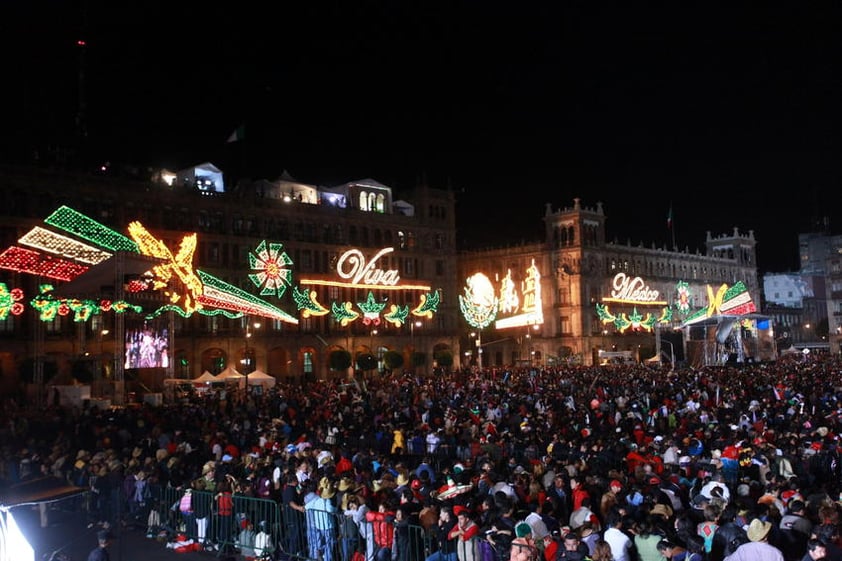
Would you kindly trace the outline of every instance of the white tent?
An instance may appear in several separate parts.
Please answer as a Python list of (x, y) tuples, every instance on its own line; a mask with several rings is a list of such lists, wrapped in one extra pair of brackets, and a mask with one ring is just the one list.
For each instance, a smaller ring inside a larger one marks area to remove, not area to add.
[(269, 388), (273, 387), (276, 383), (276, 379), (272, 376), (265, 373), (259, 370), (255, 370), (247, 375), (249, 385), (261, 385), (265, 388)]
[(201, 375), (191, 381), (201, 383), (206, 383), (211, 382), (218, 381), (217, 378), (208, 371), (204, 371)]
[(234, 368), (230, 366), (221, 372), (215, 377), (215, 381), (223, 381), (225, 382), (242, 380), (245, 377)]

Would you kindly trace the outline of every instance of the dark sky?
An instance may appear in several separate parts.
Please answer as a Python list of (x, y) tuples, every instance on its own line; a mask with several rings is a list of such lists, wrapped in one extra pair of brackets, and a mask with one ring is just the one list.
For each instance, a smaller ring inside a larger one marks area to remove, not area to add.
[[(211, 160), (230, 176), (277, 177), (284, 169), (303, 182), (329, 184), (370, 177), (400, 190), (424, 178), (432, 185), (457, 190), (460, 240), (466, 244), (506, 244), (535, 239), (542, 230), (543, 205), (569, 206), (577, 196), (588, 206), (603, 201), (611, 240), (672, 244), (665, 220), (672, 205), (677, 246), (702, 248), (706, 231), (755, 230), (761, 272), (797, 270), (797, 236), (827, 214), (834, 234), (842, 227), (837, 193), (841, 178), (842, 39), (838, 29), (842, 7), (838, 2), (647, 4), (631, 2), (432, 2), (373, 1), (246, 3), (53, 1), (3, 2), (0, 15), (9, 63), (6, 76), (8, 131), (2, 147), (7, 158), (26, 158), (36, 146), (43, 157), (51, 146), (73, 144), (80, 96), (78, 38), (84, 38), (84, 154), (92, 161), (180, 167)], [(227, 137), (244, 123), (245, 139), (228, 145)]]

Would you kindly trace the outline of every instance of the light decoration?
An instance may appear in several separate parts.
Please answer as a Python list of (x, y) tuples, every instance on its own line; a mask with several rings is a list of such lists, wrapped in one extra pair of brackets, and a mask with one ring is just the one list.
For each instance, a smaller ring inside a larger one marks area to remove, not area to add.
[[(88, 271), (88, 266), (45, 254), (51, 252), (94, 264), (102, 263), (116, 252), (138, 253), (156, 259), (151, 271), (129, 282), (123, 288), (130, 293), (152, 289), (162, 290), (170, 302), (151, 313), (149, 318), (172, 309), (186, 318), (194, 312), (210, 315), (223, 314), (234, 319), (248, 313), (295, 324), (299, 323), (296, 318), (249, 293), (193, 268), (192, 262), (197, 243), (196, 234), (189, 234), (182, 239), (175, 254), (162, 240), (155, 238), (139, 221), (129, 224), (129, 238), (66, 206), (61, 206), (45, 219), (45, 224), (98, 246), (90, 246), (44, 228), (35, 228), (22, 238), (24, 243), (45, 253), (13, 245), (0, 254), (0, 268), (37, 275), (53, 280), (70, 281)], [(124, 301), (59, 300), (45, 291), (30, 302), (41, 314), (43, 320), (48, 321), (59, 315), (74, 313), (77, 321), (83, 321), (95, 313), (112, 310), (119, 313), (130, 311), (142, 312), (143, 308)], [(274, 293), (281, 297), (291, 272), (283, 266), (293, 263), (285, 254), (279, 253), (281, 244), (268, 244), (263, 247), (270, 257), (277, 257), (279, 268), (265, 267), (266, 280), (272, 280)], [(264, 280), (264, 291), (270, 286)]]
[(87, 271), (90, 268), (61, 258), (46, 256), (36, 251), (16, 246), (9, 246), (0, 256), (0, 268), (6, 269), (21, 273), (25, 273), (43, 277), (54, 280), (69, 281)]
[(331, 307), (331, 311), (335, 320), (339, 322), (341, 326), (345, 327), (346, 326), (360, 317), (359, 313), (353, 310), (353, 304), (349, 302), (342, 303), (334, 302)]
[(369, 290), (366, 301), (357, 303), (358, 308), (363, 311), (363, 321), (364, 325), (380, 325), (380, 312), (384, 309), (386, 305), (385, 303), (377, 302), (372, 292)]
[(476, 273), (466, 280), (466, 285), (464, 289), (464, 295), (459, 296), (460, 311), (470, 326), (480, 329), (486, 328), (495, 319), (499, 305), (499, 298), (495, 295), (494, 288), (489, 278), (484, 273)]
[(203, 307), (212, 306), (237, 312), (241, 315), (256, 315), (293, 324), (298, 324), (298, 320), (282, 310), (247, 292), (221, 280), (203, 271), (196, 271), (204, 287), (204, 293), (198, 298)]
[(685, 314), (690, 311), (690, 299), (689, 284), (685, 281), (680, 281), (676, 284), (677, 298), (675, 305), (676, 308), (680, 313)]
[(308, 318), (312, 316), (323, 316), (331, 312), (317, 301), (317, 295), (316, 291), (308, 290), (301, 290), (297, 287), (293, 287), (292, 296), (295, 303), (303, 318)]
[(258, 272), (249, 274), (249, 278), (260, 291), (260, 296), (275, 295), (279, 298), (283, 296), (287, 288), (292, 283), (292, 269), (288, 267), (294, 263), (283, 249), (283, 243), (267, 243), (264, 239), (248, 256), (251, 269)]
[(24, 294), (22, 290), (17, 288), (9, 290), (6, 283), (0, 283), (0, 320), (5, 320), (10, 313), (18, 317), (25, 309), (23, 305), (20, 301), (24, 298)]
[[(299, 281), (302, 286), (331, 286), (354, 289), (375, 287), (380, 291), (414, 290), (426, 292), (419, 295), (419, 304), (411, 309), (407, 306), (403, 308), (393, 305), (383, 319), (397, 326), (401, 326), (409, 315), (431, 318), (441, 302), (441, 297), (438, 291), (431, 291), (430, 285), (422, 284), (403, 284), (397, 270), (387, 270), (376, 267), (378, 260), (393, 252), (394, 248), (389, 247), (379, 250), (369, 261), (360, 249), (348, 250), (339, 256), (336, 263), (336, 274), (341, 281), (319, 278), (306, 278)], [(381, 321), (381, 313), (386, 304), (377, 309), (367, 306), (371, 302), (356, 303), (362, 313), (356, 311), (354, 303), (333, 301), (329, 309), (318, 301), (318, 292), (293, 286), (293, 299), (303, 318), (331, 314), (335, 321), (345, 326), (362, 317), (365, 324), (379, 325)], [(374, 298), (370, 291), (369, 298)]]
[(18, 240), (20, 244), (53, 254), (88, 265), (96, 265), (110, 258), (113, 254), (96, 248), (84, 243), (80, 242), (38, 226), (36, 226)]
[(699, 310), (685, 320), (685, 323), (690, 323), (700, 318), (713, 316), (718, 314), (741, 315), (756, 312), (756, 307), (747, 289), (742, 281), (739, 281), (729, 288), (727, 284), (722, 284), (715, 294), (710, 284), (707, 286), (708, 302), (708, 306)]
[(40, 293), (31, 300), (30, 305), (37, 310), (42, 321), (51, 321), (58, 315), (65, 316), (72, 312), (74, 313), (74, 322), (83, 322), (88, 320), (92, 315), (113, 310), (116, 314), (131, 311), (138, 313), (142, 312), (142, 307), (134, 305), (124, 301), (113, 302), (109, 300), (103, 300), (96, 302), (92, 300), (68, 299), (55, 298), (51, 293), (54, 288), (51, 284), (42, 284), (39, 288)]
[(62, 206), (45, 219), (46, 224), (59, 228), (78, 237), (96, 244), (113, 252), (122, 251), (137, 253), (139, 251), (135, 242), (125, 236), (78, 212), (66, 206)]
[[(500, 290), (498, 319), (495, 323), (496, 329), (502, 329), (527, 325), (540, 325), (544, 323), (541, 289), (541, 275), (533, 259), (530, 265), (527, 269), (519, 290), (512, 278), (510, 269), (501, 281)], [(508, 314), (508, 317), (500, 317), (504, 314)]]
[[(155, 238), (141, 223), (134, 221), (129, 224), (128, 229), (130, 235), (137, 245), (140, 253), (160, 259), (161, 263), (153, 266), (152, 270), (155, 277), (153, 283), (155, 289), (160, 289), (169, 298), (171, 303), (180, 307), (188, 316), (195, 312), (200, 306), (198, 300), (203, 292), (203, 285), (193, 269), (192, 262), (197, 243), (197, 235), (194, 233), (184, 236), (181, 241), (177, 253), (174, 255), (162, 240)], [(183, 287), (183, 291), (171, 284), (174, 278), (178, 279)]]
[(665, 324), (670, 322), (672, 318), (672, 310), (668, 307), (663, 307), (659, 316), (648, 312), (644, 316), (639, 312), (635, 306), (630, 316), (624, 312), (616, 315), (610, 312), (607, 305), (596, 303), (596, 309), (597, 315), (603, 324), (612, 323), (618, 332), (624, 333), (627, 329), (653, 331), (655, 324)]
[[(656, 324), (666, 324), (672, 320), (672, 310), (667, 306), (668, 302), (661, 300), (659, 291), (649, 287), (641, 277), (631, 277), (622, 272), (615, 275), (612, 281), (612, 288), (609, 296), (602, 298), (602, 303), (596, 303), (596, 312), (598, 317), (603, 324), (612, 323), (618, 332), (624, 333), (627, 329), (653, 331)], [(631, 314), (624, 312), (614, 314), (604, 302), (609, 302), (634, 305)], [(647, 311), (645, 315), (638, 312), (638, 306), (664, 306), (658, 315)]]

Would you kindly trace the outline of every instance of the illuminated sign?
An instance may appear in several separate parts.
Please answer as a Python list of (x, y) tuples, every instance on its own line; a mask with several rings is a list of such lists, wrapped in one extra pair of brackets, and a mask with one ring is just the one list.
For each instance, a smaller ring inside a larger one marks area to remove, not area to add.
[[(612, 289), (609, 296), (603, 298), (601, 302), (610, 302), (633, 305), (632, 313), (622, 312), (612, 312), (606, 304), (602, 303), (595, 304), (597, 315), (603, 324), (611, 323), (621, 333), (629, 329), (638, 330), (652, 331), (655, 325), (667, 323), (672, 319), (672, 311), (667, 305), (668, 301), (660, 300), (660, 292), (650, 288), (641, 277), (630, 277), (623, 273), (618, 273), (612, 280)], [(643, 314), (638, 311), (637, 306), (665, 306), (658, 315), (648, 312)]]
[(377, 302), (373, 292), (369, 291), (366, 300), (362, 302), (333, 302), (329, 308), (318, 301), (318, 293), (314, 290), (293, 287), (293, 298), (303, 318), (331, 314), (343, 327), (361, 318), (365, 325), (379, 325), (382, 319), (398, 327), (405, 323), (409, 315), (430, 318), (438, 308), (441, 296), (438, 291), (431, 291), (430, 285), (416, 284), (402, 284), (398, 270), (377, 268), (377, 261), (395, 250), (391, 246), (380, 250), (370, 259), (359, 249), (350, 249), (339, 256), (336, 263), (336, 275), (340, 280), (333, 280), (312, 278), (300, 280), (300, 284), (306, 286), (333, 286), (345, 288), (365, 288), (381, 290), (408, 290), (427, 291), (419, 295), (419, 303), (413, 308), (392, 304), (384, 314), (386, 304)]
[(496, 321), (495, 325), (497, 329), (544, 324), (540, 281), (541, 277), (533, 259), (530, 266), (526, 270), (525, 277), (521, 284), (519, 291), (512, 279), (510, 269), (501, 282), (500, 312), (501, 318)]
[(641, 277), (629, 277), (624, 273), (619, 273), (612, 279), (612, 290), (609, 297), (602, 298), (603, 302), (616, 302), (649, 305), (666, 305), (667, 301), (659, 300), (659, 291), (651, 289), (645, 283)]
[(480, 329), (487, 327), (496, 317), (499, 302), (490, 279), (482, 273), (476, 273), (466, 280), (466, 285), (464, 289), (464, 295), (459, 296), (460, 309), (467, 322), (473, 327)]
[(518, 282), (510, 269), (498, 281), (498, 287), (496, 291), (493, 283), (484, 273), (476, 273), (466, 280), (465, 295), (459, 298), (462, 315), (472, 327), (483, 328), (494, 322), (495, 329), (504, 329), (521, 326), (539, 325), (544, 323), (540, 272), (532, 259), (530, 266), (526, 269), (522, 280)]

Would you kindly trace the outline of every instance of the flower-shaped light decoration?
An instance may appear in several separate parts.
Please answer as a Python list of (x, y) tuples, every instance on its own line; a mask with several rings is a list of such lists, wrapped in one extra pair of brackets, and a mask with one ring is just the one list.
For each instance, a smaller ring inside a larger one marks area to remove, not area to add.
[(690, 303), (689, 284), (684, 281), (679, 281), (676, 286), (678, 297), (675, 305), (679, 312), (686, 313), (690, 311)]
[(294, 263), (283, 249), (283, 243), (268, 243), (264, 240), (256, 247), (254, 251), (249, 253), (249, 260), (250, 268), (256, 273), (248, 274), (249, 278), (260, 291), (260, 296), (275, 295), (279, 298), (283, 296), (287, 288), (292, 282), (292, 269), (288, 267)]

